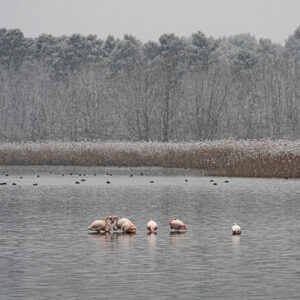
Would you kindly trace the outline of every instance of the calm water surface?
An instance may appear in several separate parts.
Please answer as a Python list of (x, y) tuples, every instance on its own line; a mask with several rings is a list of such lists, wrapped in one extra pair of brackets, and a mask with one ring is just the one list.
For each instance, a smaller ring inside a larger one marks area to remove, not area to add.
[[(199, 176), (184, 169), (173, 174), (169, 170), (41, 167), (1, 167), (0, 182), (8, 182), (0, 187), (0, 299), (164, 299), (195, 299), (204, 298), (243, 299), (247, 298), (282, 299), (300, 299), (300, 180), (268, 179), (213, 178), (219, 185), (212, 185), (211, 178)], [(124, 235), (120, 233), (100, 234), (88, 233), (87, 228), (94, 219), (103, 219), (108, 215), (116, 215), (130, 218), (137, 227), (137, 235)], [(183, 219), (189, 230), (185, 233), (177, 234), (169, 230), (168, 220), (174, 216)], [(146, 223), (151, 217), (159, 225), (158, 234), (147, 234)], [(231, 236), (231, 226), (235, 221), (243, 228), (241, 237)], [(75, 181), (81, 181), (76, 186)]]

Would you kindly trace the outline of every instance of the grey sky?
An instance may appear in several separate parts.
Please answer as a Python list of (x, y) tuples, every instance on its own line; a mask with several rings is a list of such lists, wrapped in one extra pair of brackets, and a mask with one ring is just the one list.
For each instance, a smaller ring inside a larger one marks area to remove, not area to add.
[(248, 32), (259, 38), (269, 38), (273, 41), (282, 43), (300, 24), (300, 0), (180, 0), (41, 0), (0, 0), (0, 27), (11, 28), (20, 28), (27, 37), (35, 37), (43, 33), (48, 33), (56, 36), (65, 34), (69, 35), (73, 33), (88, 34), (95, 34), (102, 38), (106, 38), (109, 33), (121, 39), (125, 33), (131, 34), (144, 41), (155, 40), (163, 33), (168, 33), (172, 32), (180, 36), (188, 36), (199, 30), (203, 32), (208, 36), (219, 37)]

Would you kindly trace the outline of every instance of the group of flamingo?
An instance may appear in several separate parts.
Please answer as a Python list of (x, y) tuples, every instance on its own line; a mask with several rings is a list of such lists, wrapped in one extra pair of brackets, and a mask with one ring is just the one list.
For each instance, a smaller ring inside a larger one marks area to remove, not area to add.
[[(102, 220), (96, 220), (87, 228), (90, 230), (99, 232), (103, 231), (106, 232), (110, 232), (111, 228), (111, 225), (113, 225), (113, 228), (116, 232), (119, 228), (124, 233), (136, 233), (136, 228), (130, 220), (126, 218), (122, 218), (120, 219), (116, 216), (107, 216), (104, 221)], [(181, 220), (174, 217), (169, 222), (170, 228), (177, 231), (183, 229), (187, 230), (187, 227)], [(149, 232), (155, 232), (158, 227), (156, 222), (151, 219), (147, 224), (147, 228)], [(241, 235), (241, 230), (240, 226), (235, 223), (232, 227), (232, 235)], [(107, 221), (110, 220), (110, 223)]]

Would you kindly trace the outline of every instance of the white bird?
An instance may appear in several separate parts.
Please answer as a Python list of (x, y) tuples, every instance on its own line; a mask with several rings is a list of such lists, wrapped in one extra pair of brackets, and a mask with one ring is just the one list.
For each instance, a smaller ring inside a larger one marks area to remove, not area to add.
[(234, 224), (232, 227), (232, 234), (235, 235), (240, 235), (241, 234), (241, 230), (240, 226), (235, 223)]
[(114, 224), (113, 228), (115, 231), (119, 229), (121, 229), (123, 223), (128, 222), (130, 222), (130, 220), (126, 218), (122, 218), (120, 219), (116, 216), (115, 215), (112, 219), (114, 220), (112, 221)]
[(131, 221), (128, 220), (128, 221), (122, 223), (121, 229), (123, 232), (124, 233), (134, 233), (136, 232), (136, 228)]
[(155, 231), (156, 229), (157, 231), (157, 223), (151, 219), (147, 224), (147, 229), (151, 232)]
[(113, 218), (110, 216), (109, 216), (105, 218), (105, 221), (101, 220), (96, 220), (87, 228), (90, 230), (96, 231), (98, 232), (102, 231), (109, 232), (111, 230), (111, 226), (108, 221), (109, 218), (111, 222), (113, 222)]
[(187, 228), (185, 224), (180, 220), (176, 218), (172, 218), (169, 222), (171, 229), (175, 229), (178, 230), (183, 229), (187, 230)]

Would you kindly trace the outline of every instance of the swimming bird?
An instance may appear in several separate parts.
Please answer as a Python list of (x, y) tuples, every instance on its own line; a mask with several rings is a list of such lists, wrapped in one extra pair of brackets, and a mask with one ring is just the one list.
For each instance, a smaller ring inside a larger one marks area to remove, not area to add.
[(111, 230), (111, 226), (108, 221), (108, 218), (113, 224), (113, 218), (111, 216), (107, 216), (105, 219), (105, 221), (101, 220), (96, 220), (87, 228), (90, 230), (96, 231), (98, 232), (102, 231), (109, 232)]
[(120, 220), (117, 216), (113, 216), (112, 219), (113, 219), (112, 223), (114, 223), (113, 229), (116, 231), (116, 230), (121, 229), (123, 223), (130, 221), (130, 220), (126, 218), (121, 218)]
[(235, 223), (234, 224), (232, 227), (232, 235), (240, 235), (241, 234), (241, 230), (240, 226)]
[(173, 229), (178, 230), (183, 229), (187, 230), (187, 228), (185, 224), (180, 220), (176, 218), (172, 218), (169, 222), (171, 229)]
[(127, 220), (129, 221), (127, 221), (123, 223), (122, 224), (121, 229), (123, 232), (124, 233), (136, 233), (136, 228), (131, 221)]
[(156, 229), (157, 231), (157, 223), (151, 219), (147, 224), (147, 229), (151, 232), (155, 231)]

